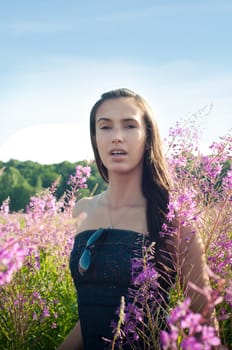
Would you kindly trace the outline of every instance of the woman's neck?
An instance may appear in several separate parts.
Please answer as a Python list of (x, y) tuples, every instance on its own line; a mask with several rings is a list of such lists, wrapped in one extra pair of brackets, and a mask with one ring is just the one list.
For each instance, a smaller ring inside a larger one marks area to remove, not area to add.
[(131, 206), (143, 206), (146, 201), (144, 196), (142, 192), (141, 183), (141, 176), (114, 175), (109, 177), (109, 184), (107, 192), (107, 199), (109, 204), (112, 209), (115, 208)]

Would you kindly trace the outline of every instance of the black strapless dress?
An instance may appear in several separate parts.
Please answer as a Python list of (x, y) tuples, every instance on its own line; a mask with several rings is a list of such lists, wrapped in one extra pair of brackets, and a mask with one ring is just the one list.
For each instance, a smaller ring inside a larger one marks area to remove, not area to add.
[(104, 339), (112, 340), (112, 336), (111, 320), (117, 321), (116, 311), (120, 305), (121, 295), (127, 298), (128, 288), (131, 284), (131, 259), (137, 257), (142, 257), (142, 249), (145, 244), (151, 244), (150, 240), (142, 234), (134, 231), (108, 228), (110, 229), (104, 229), (104, 234), (99, 240), (91, 251), (91, 264), (89, 269), (82, 275), (78, 272), (78, 264), (80, 257), (84, 250), (88, 239), (96, 230), (90, 230), (84, 231), (76, 235), (72, 252), (70, 258), (70, 268), (77, 292), (78, 309), (81, 326), (84, 348), (84, 350), (101, 350), (109, 348), (109, 344)]

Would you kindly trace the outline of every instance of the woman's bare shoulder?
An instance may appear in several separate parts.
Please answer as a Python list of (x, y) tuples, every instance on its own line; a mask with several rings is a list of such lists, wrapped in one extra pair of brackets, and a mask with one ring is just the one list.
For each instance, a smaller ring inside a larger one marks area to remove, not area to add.
[(95, 197), (84, 197), (80, 199), (79, 199), (76, 203), (73, 209), (72, 214), (73, 218), (75, 218), (79, 216), (83, 211), (84, 210), (88, 209), (89, 205), (91, 205), (92, 202), (93, 204), (94, 198)]
[(73, 218), (75, 218), (79, 216), (83, 211), (89, 211), (95, 204), (98, 199), (99, 195), (95, 195), (97, 196), (89, 197), (84, 197), (78, 200), (75, 205), (73, 209), (72, 214)]
[(77, 201), (73, 209), (73, 210), (72, 214), (73, 218), (77, 220), (77, 232), (94, 228), (95, 224), (94, 213), (96, 213), (98, 209), (99, 205), (100, 201), (101, 203), (102, 194), (98, 195), (97, 195), (90, 197), (84, 197)]

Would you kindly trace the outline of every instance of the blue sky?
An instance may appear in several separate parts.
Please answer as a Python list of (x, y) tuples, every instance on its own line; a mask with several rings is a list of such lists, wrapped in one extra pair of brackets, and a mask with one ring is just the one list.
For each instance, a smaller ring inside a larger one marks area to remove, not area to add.
[(212, 104), (212, 110), (202, 123), (203, 134), (201, 143), (208, 143), (227, 133), (232, 126), (231, 118), (232, 104), (232, 0), (179, 0), (118, 0), (118, 2), (101, 0), (43, 0), (37, 1), (19, 0), (0, 1), (0, 160), (6, 161), (11, 158), (22, 160), (28, 159), (45, 163), (53, 163), (65, 160), (74, 161), (92, 157), (88, 133), (89, 109), (102, 92), (116, 87), (128, 87), (143, 95), (153, 107), (163, 136), (167, 135), (168, 130), (176, 121)]

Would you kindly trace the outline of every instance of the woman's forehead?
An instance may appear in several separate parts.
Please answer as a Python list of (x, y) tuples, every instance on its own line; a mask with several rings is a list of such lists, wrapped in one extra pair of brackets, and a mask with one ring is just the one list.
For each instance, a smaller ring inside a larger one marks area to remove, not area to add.
[(127, 117), (127, 118), (131, 117), (140, 116), (143, 114), (141, 109), (133, 98), (129, 97), (131, 98), (120, 98), (110, 99), (105, 101), (101, 104), (97, 110), (96, 115), (97, 118), (104, 117), (109, 117), (107, 118), (118, 116), (118, 115)]

